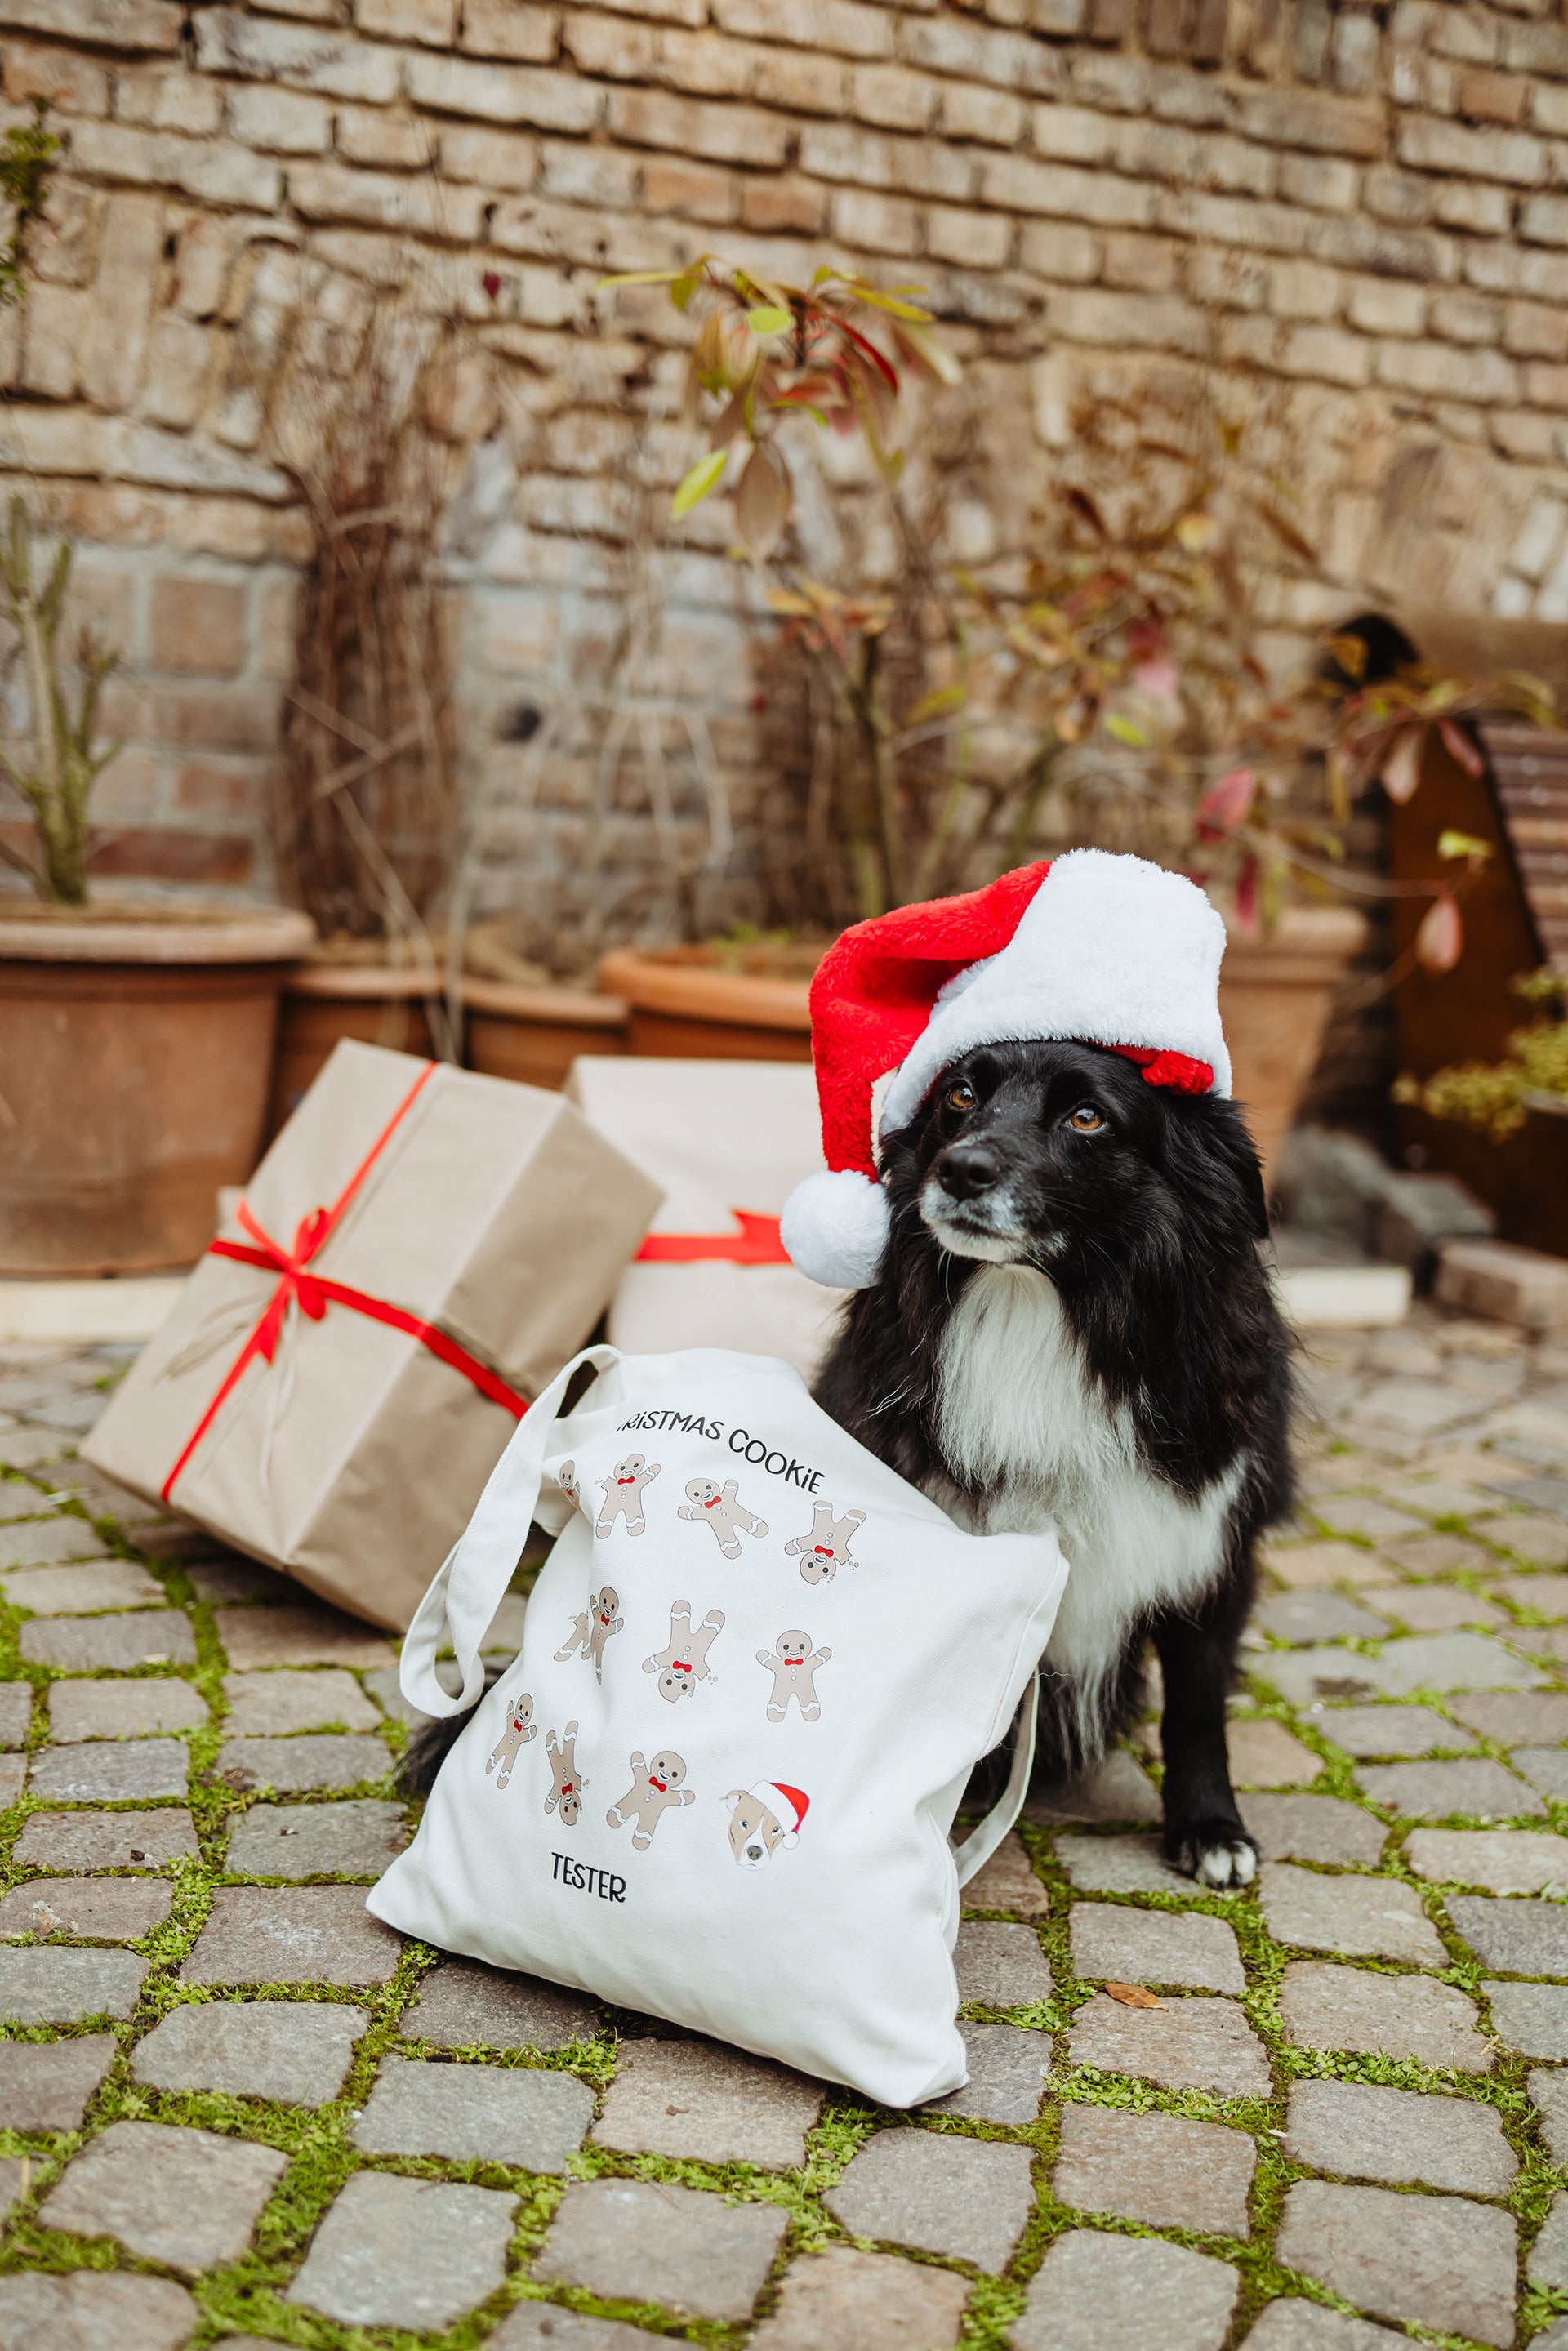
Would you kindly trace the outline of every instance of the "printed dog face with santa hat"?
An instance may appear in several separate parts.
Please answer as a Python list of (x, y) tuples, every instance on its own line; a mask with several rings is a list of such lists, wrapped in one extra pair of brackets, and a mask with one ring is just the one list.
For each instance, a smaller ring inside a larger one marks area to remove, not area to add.
[(771, 1861), (778, 1852), (795, 1847), (810, 1801), (804, 1792), (785, 1783), (764, 1782), (747, 1790), (728, 1791), (724, 1800), (731, 1809), (729, 1842), (733, 1857), (742, 1868), (758, 1868)]

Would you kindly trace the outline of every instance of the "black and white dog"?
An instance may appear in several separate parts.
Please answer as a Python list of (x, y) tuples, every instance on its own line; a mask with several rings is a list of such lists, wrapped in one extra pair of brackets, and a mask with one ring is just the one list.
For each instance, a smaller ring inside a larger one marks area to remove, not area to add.
[(883, 1140), (882, 1179), (892, 1213), (878, 1277), (853, 1297), (815, 1387), (819, 1402), (842, 1426), (965, 1523), (989, 1531), (1053, 1527), (1072, 1571), (1042, 1667), (1041, 1760), (1065, 1771), (1091, 1763), (1140, 1712), (1148, 1642), (1162, 1664), (1165, 1843), (1171, 1862), (1215, 1888), (1247, 1884), (1257, 1860), (1230, 1789), (1225, 1704), (1254, 1586), (1258, 1534), (1291, 1507), (1290, 1343), (1255, 1245), (1269, 1228), (1260, 1160), (1231, 1102), (1147, 1085), (1131, 1061), (1091, 1044), (1012, 1041), (973, 1049), (947, 1068), (911, 1122)]

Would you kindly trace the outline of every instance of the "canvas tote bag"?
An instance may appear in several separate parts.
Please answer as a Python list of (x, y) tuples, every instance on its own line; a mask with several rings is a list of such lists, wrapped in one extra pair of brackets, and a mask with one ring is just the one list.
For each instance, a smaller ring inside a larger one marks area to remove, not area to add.
[[(1068, 1572), (1052, 1534), (972, 1536), (828, 1418), (789, 1364), (714, 1349), (628, 1358), (600, 1345), (580, 1354), (534, 1403), (492, 1476), (470, 1525), (429, 1589), (403, 1644), (401, 1680), (409, 1702), (437, 1717), (480, 1702), (441, 1771), (416, 1837), (368, 1896), (371, 1911), (403, 1933), (668, 2020), (904, 2107), (947, 2094), (967, 2079), (952, 1959), (962, 1883), (1000, 1843), (1022, 1802), (1033, 1746), (1033, 1682)], [(521, 1653), (484, 1698), (480, 1648), (534, 1518), (559, 1536), (528, 1601)], [(1004, 1739), (1028, 1689), (1008, 1796), (956, 1855), (948, 1835), (972, 1765)], [(572, 1373), (588, 1364), (600, 1374), (569, 1418), (556, 1418)], [(464, 1678), (455, 1698), (435, 1678), (435, 1658), (449, 1642)]]

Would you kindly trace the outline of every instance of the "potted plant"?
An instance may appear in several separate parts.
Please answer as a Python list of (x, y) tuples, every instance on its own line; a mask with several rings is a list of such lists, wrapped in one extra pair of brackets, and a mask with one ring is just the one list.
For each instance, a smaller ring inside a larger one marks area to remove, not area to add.
[(41, 571), (28, 507), (16, 496), (0, 546), (0, 611), (23, 668), (27, 737), (0, 749), (0, 770), (32, 818), (33, 853), (0, 837), (0, 856), (37, 894), (0, 900), (0, 1274), (30, 1276), (146, 1272), (191, 1263), (212, 1237), (219, 1186), (245, 1182), (260, 1155), (282, 976), (314, 938), (308, 918), (294, 913), (216, 906), (176, 908), (89, 901), (90, 791), (116, 747), (99, 740), (99, 699), (115, 656), (84, 628), (68, 664), (58, 643), (73, 556), (64, 544)]

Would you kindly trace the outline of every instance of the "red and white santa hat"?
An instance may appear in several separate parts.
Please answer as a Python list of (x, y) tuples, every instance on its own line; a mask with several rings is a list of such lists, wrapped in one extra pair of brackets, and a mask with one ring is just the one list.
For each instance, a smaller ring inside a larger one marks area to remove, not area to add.
[(785, 1783), (776, 1782), (760, 1782), (747, 1792), (767, 1807), (785, 1831), (783, 1844), (786, 1848), (795, 1845), (810, 1801), (805, 1793)]
[[(1113, 1049), (1139, 1064), (1146, 1083), (1228, 1096), (1231, 1072), (1219, 1019), (1218, 984), (1226, 935), (1222, 919), (1201, 890), (1183, 876), (1134, 857), (1082, 849), (1009, 873), (978, 892), (897, 910), (849, 929), (824, 956), (811, 987), (812, 1043), (828, 1168), (795, 1186), (781, 1216), (781, 1241), (796, 1267), (821, 1283), (861, 1289), (874, 1280), (885, 1244), (889, 1208), (877, 1172), (877, 1142), (910, 1121), (944, 1070), (977, 1046), (1007, 1040), (1075, 1040)], [(873, 1088), (894, 1071), (873, 1123)]]

